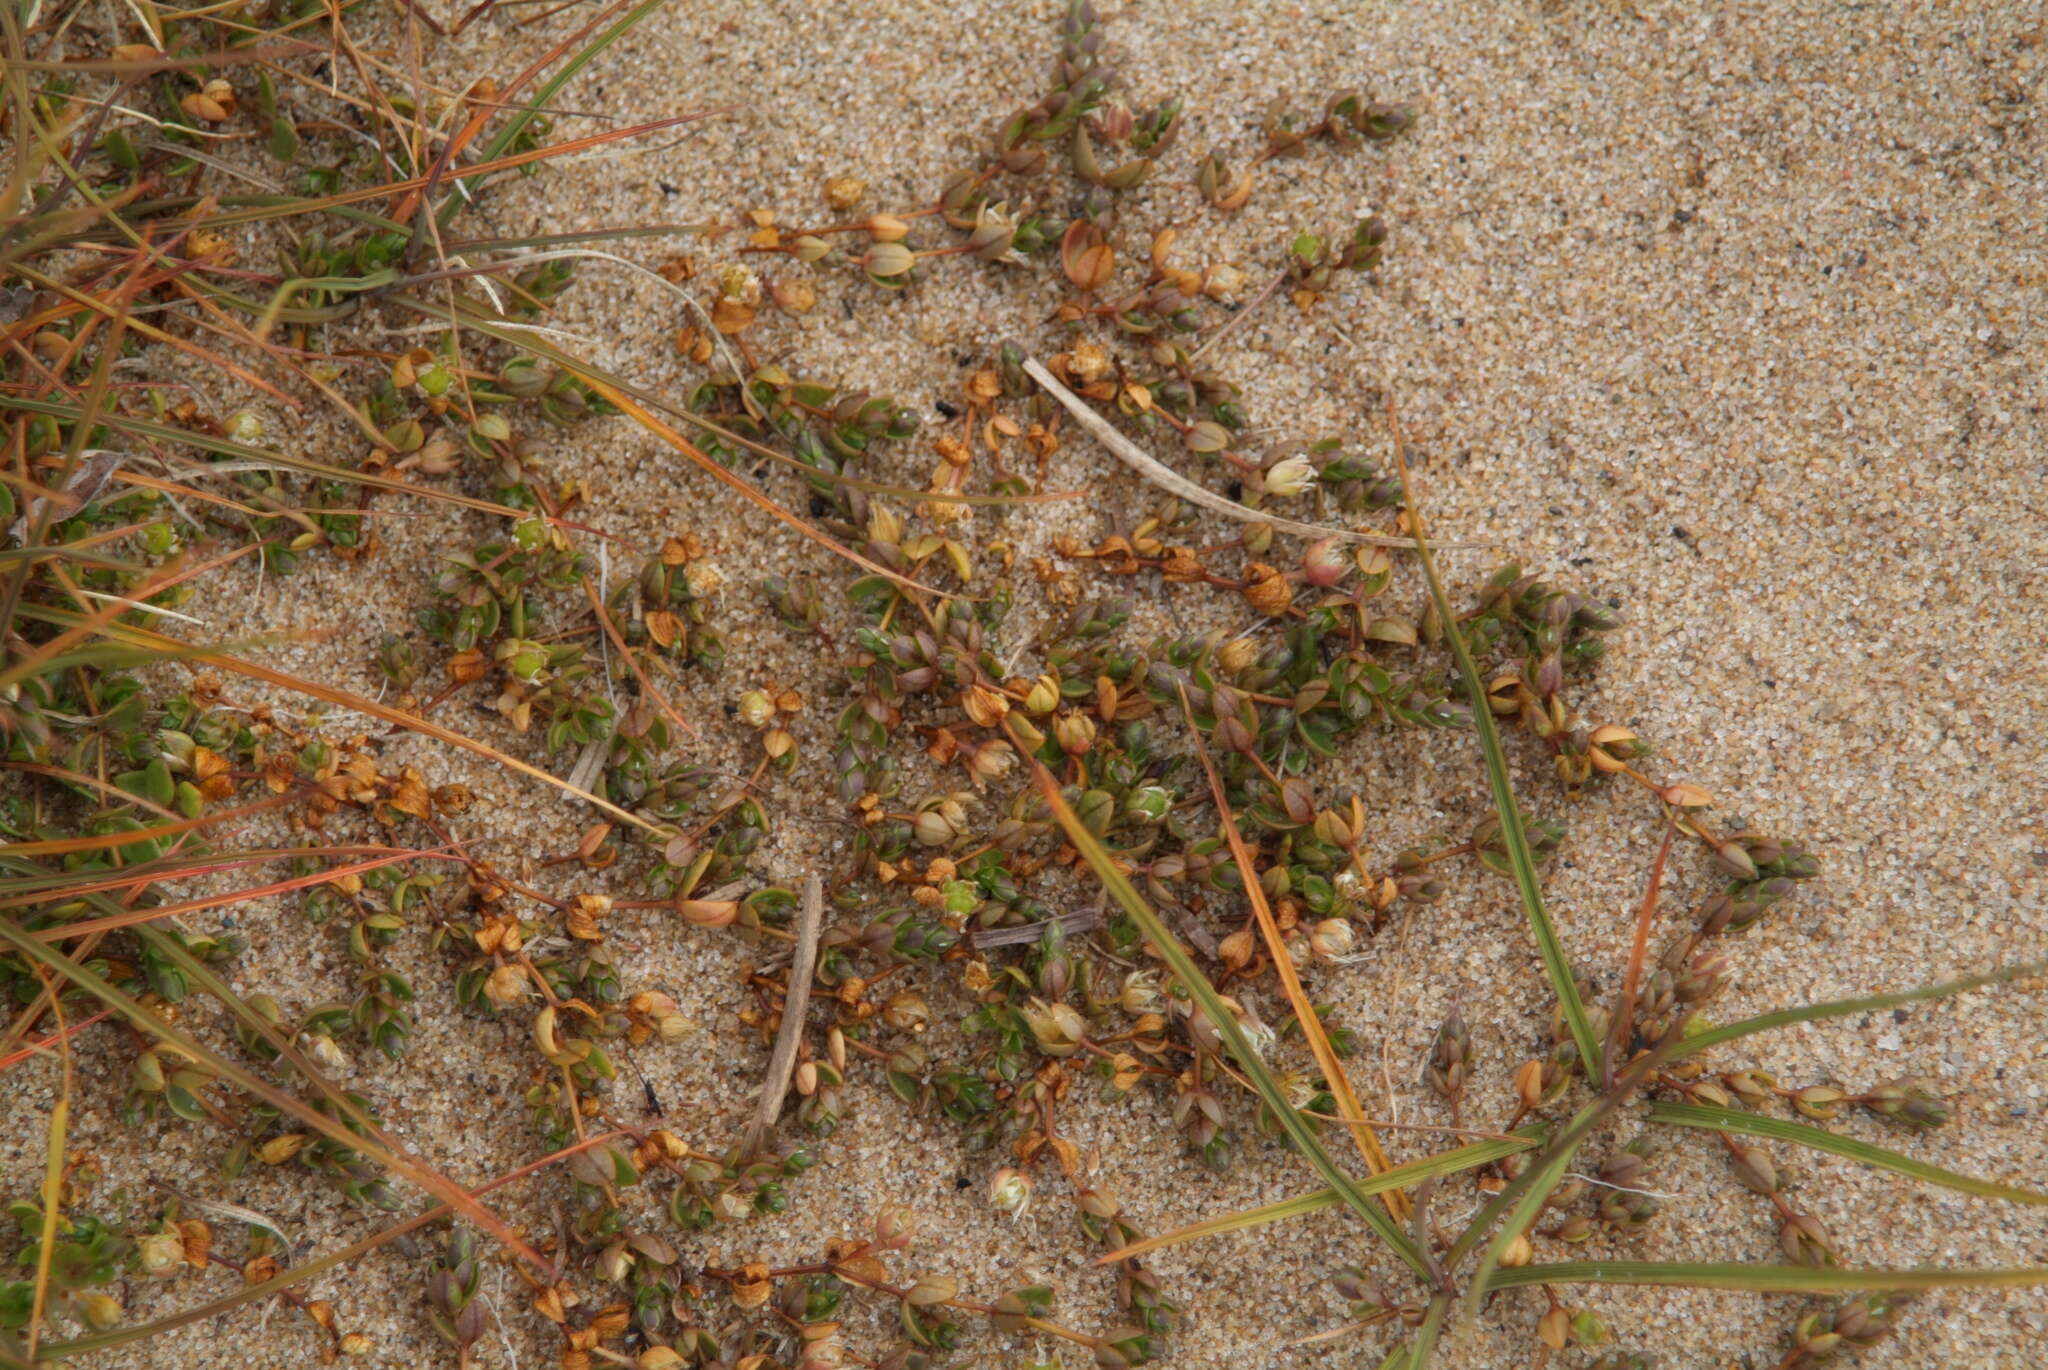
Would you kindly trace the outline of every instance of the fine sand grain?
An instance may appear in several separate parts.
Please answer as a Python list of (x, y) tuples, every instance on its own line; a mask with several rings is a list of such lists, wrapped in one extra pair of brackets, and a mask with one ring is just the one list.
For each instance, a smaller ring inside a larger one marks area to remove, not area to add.
[[(1826, 874), (1730, 948), (1736, 981), (1715, 1017), (1920, 983), (2048, 950), (2044, 490), (2048, 488), (2048, 176), (2040, 102), (2048, 30), (2029, 6), (1201, 3), (1121, 5), (1108, 34), (1135, 101), (1185, 95), (1190, 124), (1157, 178), (1127, 198), (1126, 224), (1180, 223), (1183, 261), (1239, 265), (1257, 288), (1292, 234), (1378, 211), (1394, 226), (1385, 264), (1304, 313), (1278, 296), (1214, 354), (1275, 442), (1337, 435), (1384, 457), (1383, 396), (1397, 395), (1434, 529), (1499, 548), (1444, 557), (1464, 587), (1510, 556), (1623, 606), (1627, 621), (1580, 706), (1656, 741), (1663, 769), (1721, 795), (1726, 815), (1810, 843)], [(756, 207), (818, 223), (826, 176), (862, 176), (876, 206), (919, 207), (999, 117), (1036, 96), (1055, 43), (1056, 6), (991, 0), (729, 7), (685, 1), (649, 21), (566, 89), (563, 104), (624, 122), (730, 105), (718, 118), (493, 189), (463, 224), (513, 233), (735, 220)], [(715, 764), (752, 765), (721, 705), (768, 679), (802, 691), (804, 766), (769, 795), (775, 829), (755, 868), (789, 886), (845, 850), (828, 758), (841, 678), (831, 654), (794, 644), (750, 587), (766, 567), (843, 582), (840, 565), (739, 503), (621, 419), (561, 436), (554, 470), (588, 482), (587, 520), (636, 549), (694, 529), (725, 573), (726, 671), (678, 694)], [(1021, 1221), (993, 1218), (981, 1190), (1002, 1157), (965, 1150), (954, 1127), (909, 1112), (857, 1068), (849, 1117), (781, 1214), (684, 1243), (689, 1262), (805, 1261), (894, 1202), (919, 1213), (913, 1270), (951, 1272), (975, 1298), (1042, 1278), (1070, 1325), (1100, 1330), (1113, 1307), (1055, 1178)], [(1461, 867), (1442, 902), (1409, 910), (1355, 963), (1312, 977), (1368, 1051), (1353, 1069), (1370, 1111), (1441, 1121), (1417, 1072), (1441, 1015), (1461, 1005), (1479, 1058), (1467, 1118), (1506, 1118), (1511, 1071), (1547, 1040), (1544, 980), (1508, 881)], [(2029, 1185), (2048, 1177), (2048, 1045), (2038, 984), (1766, 1037), (1716, 1060), (1857, 1086), (1919, 1072), (1952, 1096), (1954, 1121), (1926, 1137), (1852, 1117), (1838, 1127), (1956, 1169)], [(1056, 271), (944, 259), (892, 294), (846, 272), (791, 267), (820, 297), (803, 318), (766, 317), (748, 340), (792, 371), (894, 395), (928, 414), (1001, 339), (1055, 352)], [(1171, 1366), (1376, 1365), (1389, 1342), (1373, 1331), (1294, 1351), (1282, 1343), (1344, 1322), (1327, 1274), (1374, 1248), (1336, 1209), (1309, 1220), (1169, 1250), (1153, 1261), (1186, 1324), (1163, 1344)], [(532, 1058), (518, 1028), (455, 1013), (443, 960), (408, 938), (399, 959), (422, 988), (418, 1037), (405, 1063), (359, 1059), (350, 1077), (411, 1146), (469, 1184), (539, 1154), (518, 1102)], [(212, 636), (331, 628), (264, 653), (285, 668), (374, 695), (376, 637), (409, 629), (439, 551), (475, 543), (484, 523), (432, 509), (382, 523), (382, 555), (355, 567), (319, 560), (282, 583), (236, 568), (203, 600)], [(739, 1026), (740, 969), (768, 952), (642, 912), (609, 924), (625, 982), (669, 988), (701, 1028), (688, 1043), (636, 1056), (686, 1139), (726, 1146), (753, 1109), (769, 1045)], [(1802, 1157), (1796, 1201), (1825, 1221), (1854, 1265), (2048, 1263), (2044, 1216)], [(1157, 1231), (1315, 1187), (1307, 1167), (1258, 1140), (1224, 1176), (1202, 1169), (1145, 1090), (1112, 1107), (1075, 1093), (1065, 1124), (1141, 1228)], [(136, 1155), (107, 1106), (132, 1049), (105, 1028), (79, 1043), (91, 1105), (72, 1120), (117, 1189), (163, 1184), (270, 1212), (312, 1253), (372, 1230), (291, 1167), (216, 1180), (217, 1131), (177, 1125)], [(1524, 801), (1572, 826), (1546, 884), (1563, 943), (1612, 993), (1654, 839), (1637, 796), (1598, 789), (1572, 807), (1518, 745)], [(1319, 781), (1366, 797), (1376, 853), (1472, 827), (1489, 803), (1470, 736), (1361, 735)], [(1667, 1367), (1773, 1366), (1809, 1299), (1623, 1289), (1570, 1292)], [(1417, 108), (1414, 133), (1390, 146), (1269, 164), (1243, 213), (1212, 213), (1187, 184), (1200, 150), (1256, 151), (1258, 112), (1277, 95), (1304, 109), (1349, 85)], [(1663, 1140), (1649, 1169), (1666, 1216), (1611, 1253), (1645, 1259), (1776, 1258), (1775, 1223), (1707, 1136)], [(588, 263), (552, 321), (593, 359), (671, 397), (699, 374), (670, 345), (687, 318), (671, 295), (620, 269)], [(2030, 1290), (1927, 1295), (1870, 1365), (2033, 1366), (2048, 1342), (2048, 1298)], [(1028, 559), (1133, 526), (1159, 497), (1071, 429), (1047, 485), (1088, 490), (1086, 501), (976, 515), (972, 530)], [(394, 736), (385, 755), (480, 794), (464, 832), (506, 864), (568, 848), (589, 815), (464, 755)], [(422, 1315), (423, 1264), (385, 1253), (309, 1284), (393, 1368), (449, 1362)], [(252, 943), (234, 974), (298, 1010), (347, 993), (346, 951), (285, 906), (233, 911)], [(252, 1309), (98, 1361), (147, 1368), (301, 1366), (318, 1348), (303, 1316)], [(56, 1071), (47, 1060), (11, 1070), (0, 1115), (0, 1189), (33, 1189)], [(494, 18), (422, 59), (439, 82), (514, 71), (567, 31), (573, 13), (524, 29)], [(1539, 1294), (1502, 1296), (1439, 1357), (1446, 1367), (1531, 1365)], [(1097, 579), (1090, 589), (1134, 595), (1133, 638), (1246, 623), (1220, 593)], [(554, 1363), (519, 1280), (500, 1270), (486, 1284), (507, 1325), (477, 1348), (493, 1368)], [(130, 1316), (150, 1317), (233, 1288), (224, 1272), (129, 1296)], [(685, 251), (704, 269), (737, 259), (735, 234), (618, 248), (648, 266)], [(558, 1177), (501, 1194), (499, 1212), (549, 1233)], [(930, 472), (928, 436), (865, 474), (919, 484)], [(978, 1337), (957, 1363), (1026, 1364), (1032, 1344)], [(531, 747), (466, 702), (441, 720), (515, 749)], [(886, 1309), (850, 1314), (848, 1343), (868, 1354), (888, 1344)], [(1704, 882), (1691, 858), (1674, 865), (1673, 918)], [(1045, 607), (1020, 570), (1019, 644)], [(310, 454), (352, 462), (354, 446), (314, 428)], [(1439, 1196), (1446, 1227), (1474, 1207), (1469, 1185)], [(797, 484), (769, 471), (763, 488), (800, 508)], [(1417, 605), (1421, 587), (1404, 565), (1393, 599)], [(835, 594), (828, 626), (843, 642), (852, 617)], [(1397, 1158), (1437, 1143), (1390, 1133)]]

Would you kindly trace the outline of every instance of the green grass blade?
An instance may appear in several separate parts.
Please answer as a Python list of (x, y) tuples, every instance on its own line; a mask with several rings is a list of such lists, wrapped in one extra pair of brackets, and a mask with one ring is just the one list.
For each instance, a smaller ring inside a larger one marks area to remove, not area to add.
[(1656, 1102), (1651, 1108), (1646, 1121), (1695, 1128), (1704, 1128), (1796, 1144), (1973, 1195), (2026, 1204), (2048, 1204), (2048, 1193), (2010, 1186), (1950, 1171), (1860, 1140), (1799, 1122), (1754, 1115), (1742, 1111), (1674, 1102)]
[(1602, 1079), (1601, 1047), (1577, 990), (1571, 968), (1546, 909), (1534, 857), (1529, 845), (1502, 743), (1487, 700), (1484, 684), (1461, 630), (1458, 615), (1439, 577), (1402, 451), (1397, 424), (1395, 448), (1405, 503), (1411, 518), (1416, 553), (1467, 692), (1507, 855), (1538, 950), (1589, 1080)]
[(1843, 1294), (1864, 1291), (1906, 1291), (1961, 1287), (2022, 1287), (2048, 1285), (2048, 1267), (1981, 1269), (1851, 1269), (1729, 1262), (1647, 1262), (1613, 1261), (1536, 1264), (1494, 1272), (1489, 1288), (1500, 1289), (1548, 1284), (1592, 1284), (1668, 1286), (1769, 1293)]
[(1401, 1370), (1425, 1370), (1432, 1356), (1453, 1297), (1448, 1293), (1437, 1293), (1428, 1303), (1424, 1318), (1405, 1356), (1394, 1364)]
[(1507, 1244), (1534, 1222), (1544, 1203), (1559, 1186), (1577, 1150), (1619, 1099), (1611, 1095), (1581, 1109), (1540, 1158), (1530, 1163), (1516, 1179), (1487, 1205), (1455, 1242), (1444, 1263), (1452, 1271), (1487, 1229), (1485, 1225), (1506, 1208), (1508, 1216), (1482, 1254), (1467, 1294), (1464, 1317), (1476, 1316), (1488, 1283)]
[(1715, 1045), (1776, 1028), (1867, 1012), (1874, 1012), (2048, 973), (2048, 961), (2035, 961), (1993, 970), (1943, 983), (1877, 995), (1783, 1009), (1706, 1030), (1688, 1038), (1670, 1059), (1683, 1059)]
[[(1187, 1241), (1304, 1216), (1344, 1202), (1336, 1190), (1328, 1188), (1192, 1224), (1145, 1239), (1097, 1258), (1097, 1264), (1109, 1264)], [(1497, 1139), (1483, 1141), (1397, 1166), (1357, 1183), (1361, 1193), (1371, 1195), (1395, 1188), (1407, 1188), (1428, 1180), (1466, 1171), (1541, 1144), (1543, 1137), (1540, 1128), (1524, 1128), (1515, 1140)]]
[[(1033, 760), (1034, 779), (1061, 828), (1112, 897), (1134, 921), (1208, 1017), (1240, 1069), (1249, 1078), (1298, 1151), (1337, 1193), (1421, 1279), (1434, 1280), (1429, 1262), (1415, 1244), (1348, 1174), (1338, 1167), (1307, 1121), (1297, 1112), (1205, 975), (1114, 863), (1108, 853), (1072, 812), (1050, 773)], [(1028, 757), (1030, 748), (1018, 746)]]

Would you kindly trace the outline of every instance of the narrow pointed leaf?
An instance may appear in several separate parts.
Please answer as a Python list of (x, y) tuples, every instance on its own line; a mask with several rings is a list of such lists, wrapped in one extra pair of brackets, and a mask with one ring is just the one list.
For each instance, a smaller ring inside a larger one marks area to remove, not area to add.
[(2048, 1267), (1981, 1269), (1928, 1268), (1908, 1270), (1852, 1269), (1730, 1262), (1649, 1262), (1617, 1261), (1534, 1264), (1495, 1271), (1489, 1283), (1490, 1290), (1550, 1284), (1654, 1285), (1770, 1293), (1836, 1294), (1872, 1290), (1922, 1290), (1963, 1287), (2020, 1287), (2048, 1285)]
[(1970, 1194), (2025, 1204), (2048, 1204), (2048, 1193), (2020, 1188), (1957, 1173), (1857, 1139), (1800, 1122), (1755, 1115), (1738, 1110), (1674, 1102), (1657, 1102), (1650, 1107), (1648, 1122), (1709, 1129), (1796, 1144)]
[[(1145, 1239), (1097, 1258), (1097, 1264), (1109, 1264), (1187, 1241), (1304, 1216), (1344, 1202), (1336, 1190), (1327, 1188), (1190, 1225)], [(1358, 1183), (1359, 1192), (1373, 1194), (1468, 1170), (1542, 1144), (1541, 1130), (1529, 1127), (1520, 1138), (1483, 1141), (1397, 1166)]]
[(1437, 571), (1400, 442), (1396, 423), (1396, 456), (1416, 552), (1468, 696), (1509, 863), (1546, 972), (1590, 1080), (1602, 1078), (1601, 1047), (1579, 995), (1569, 963), (1544, 904), (1539, 877), (1515, 795), (1503, 746), (1489, 707), (1483, 681), (1459, 625), (1459, 618)]
[(2048, 974), (2048, 961), (2035, 961), (2001, 968), (1947, 982), (1871, 996), (1831, 1001), (1783, 1009), (1705, 1030), (1688, 1038), (1671, 1060), (1682, 1059), (1719, 1044), (1775, 1028), (1868, 1012), (1875, 1012), (1917, 1002), (1946, 997), (1984, 987)]

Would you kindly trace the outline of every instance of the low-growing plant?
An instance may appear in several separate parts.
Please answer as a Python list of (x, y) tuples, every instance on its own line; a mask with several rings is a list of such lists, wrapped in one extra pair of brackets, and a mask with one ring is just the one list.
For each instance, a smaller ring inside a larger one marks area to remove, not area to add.
[[(548, 113), (566, 83), (660, 6), (611, 3), (525, 71), (447, 91), (403, 80), (351, 36), (357, 7), (296, 0), (262, 9), (0, 11), (12, 169), (0, 202), (0, 407), (8, 437), (0, 644), (0, 1071), (58, 1058), (44, 1174), (9, 1197), (20, 1239), (0, 1280), (0, 1365), (81, 1360), (274, 1296), (312, 1321), (329, 1357), (370, 1351), (349, 1310), (293, 1287), (386, 1246), (417, 1266), (421, 1333), (466, 1366), (519, 1309), (484, 1292), (502, 1262), (568, 1366), (937, 1366), (989, 1334), (1071, 1346), (1108, 1370), (1170, 1356), (1185, 1304), (1144, 1261), (1164, 1245), (1341, 1206), (1369, 1233), (1332, 1281), (1353, 1322), (1322, 1335), (1393, 1334), (1381, 1366), (1415, 1370), (1494, 1294), (1543, 1346), (1640, 1366), (1622, 1319), (1564, 1297), (1585, 1284), (1650, 1284), (1814, 1295), (1778, 1345), (1786, 1368), (1882, 1343), (1923, 1288), (2048, 1283), (2048, 1270), (1858, 1269), (1767, 1147), (1816, 1149), (1907, 1179), (2019, 1204), (2048, 1201), (2032, 1188), (1966, 1176), (1823, 1126), (1854, 1110), (1915, 1134), (1943, 1126), (1949, 1105), (1923, 1078), (1781, 1081), (1723, 1048), (1753, 1034), (2040, 975), (2040, 966), (1716, 1023), (1740, 946), (1821, 867), (1799, 839), (1720, 819), (1713, 795), (1653, 765), (1649, 740), (1576, 704), (1622, 623), (1617, 602), (1508, 562), (1461, 596), (1443, 581), (1390, 407), (1391, 464), (1372, 457), (1372, 427), (1311, 444), (1269, 442), (1218, 344), (1280, 290), (1302, 311), (1395, 260), (1383, 219), (1309, 226), (1275, 247), (1272, 278), (1226, 318), (1246, 274), (1223, 260), (1184, 266), (1204, 217), (1244, 206), (1266, 161), (1392, 144), (1414, 115), (1346, 89), (1312, 121), (1275, 106), (1241, 172), (1223, 148), (1183, 160), (1205, 207), (1173, 226), (1130, 223), (1128, 193), (1167, 167), (1186, 111), (1172, 94), (1133, 108), (1105, 25), (1085, 0), (1065, 6), (1048, 83), (918, 206), (878, 211), (852, 175), (821, 188), (836, 222), (803, 229), (752, 206), (731, 263), (636, 266), (689, 312), (671, 342), (692, 378), (668, 396), (599, 367), (541, 328), (583, 264), (636, 265), (596, 245), (693, 230), (452, 240), (458, 216), (499, 178), (699, 116), (554, 141)], [(914, 1216), (898, 1205), (804, 1264), (702, 1266), (706, 1237), (800, 1204), (850, 1108), (916, 1109), (959, 1127), (998, 1218), (1062, 1202), (1107, 1271), (1106, 1312), (1068, 1323), (1049, 1284), (982, 1290), (908, 1263)], [(1460, 1011), (1436, 1023), (1423, 1072), (1443, 1119), (1370, 1119), (1346, 1065), (1368, 1046), (1325, 1000), (1373, 937), (1466, 878), (1513, 885), (1547, 982), (1545, 1045), (1513, 1072), (1513, 1115), (1473, 1126), (1474, 1033)], [(898, 291), (940, 257), (960, 271), (1059, 263), (1045, 363), (1017, 342), (966, 359), (933, 433), (897, 398), (817, 377), (762, 331), (815, 306), (808, 269), (854, 267), (860, 291)], [(275, 576), (369, 560), (400, 500), (485, 521), (447, 544), (396, 631), (358, 645), (383, 687), (374, 699), (265, 664), (256, 644), (197, 640), (187, 609), (240, 558)], [(73, 1136), (76, 1037), (118, 1025), (118, 1114), (137, 1134), (203, 1129), (225, 1188), (250, 1166), (295, 1167), (365, 1213), (412, 1214), (337, 1251), (296, 1260), (273, 1220), (220, 1199), (110, 1204)], [(595, 540), (585, 482), (551, 462), (543, 437), (599, 418), (633, 422), (715, 484), (838, 557), (840, 583), (764, 565), (743, 579), (689, 527), (648, 548)], [(445, 993), (466, 1032), (520, 1054), (519, 1111), (545, 1153), (467, 1190), (399, 1140), (348, 1077), (365, 1055), (397, 1063)], [(733, 1053), (768, 1053), (756, 1123), (736, 1140), (668, 1111), (639, 1060), (696, 1032), (675, 994), (622, 970), (617, 922), (652, 911), (668, 934), (740, 939), (752, 952)], [(1158, 1236), (1082, 1155), (1066, 1123), (1087, 1097), (1151, 1102), (1193, 1157), (1223, 1170), (1277, 1138), (1323, 1188)], [(1545, 909), (1542, 865), (1572, 847), (1564, 800), (1593, 785), (1630, 790), (1654, 847), (1626, 962), (1605, 975), (1571, 957)], [(1778, 1249), (1763, 1261), (1632, 1261), (1625, 1243), (1663, 1215), (1657, 1168), (1684, 1145), (1719, 1146), (1735, 1184), (1768, 1206)], [(1492, 811), (1468, 828), (1399, 847), (1334, 765), (1399, 737), (1450, 755), (1476, 739)], [(390, 759), (363, 719), (465, 751), (590, 811), (572, 842), (507, 863), (466, 835), (493, 817), (466, 785)], [(1073, 495), (1046, 487), (1076, 419), (1160, 489), (1019, 567), (1011, 512)], [(341, 951), (317, 1003), (234, 987), (247, 938), (215, 913)], [(800, 644), (829, 652), (826, 699), (776, 680), (719, 625), (729, 601), (750, 594)], [(119, 378), (123, 362), (177, 353), (290, 413), (217, 412), (206, 390)], [(129, 1324), (124, 1292), (218, 1264), (240, 1269), (240, 1291)], [(769, 856), (776, 826), (800, 815), (850, 834), (809, 894)], [(556, 1230), (518, 1230), (492, 1210), (493, 1191), (554, 1170)], [(1140, 635), (1139, 597), (1198, 599), (1232, 630)], [(348, 429), (353, 465), (301, 451), (299, 417), (320, 406)], [(464, 695), (506, 728), (501, 748), (442, 721)], [(336, 349), (329, 325), (375, 319), (402, 349)], [(849, 1298), (891, 1311), (878, 1345), (850, 1348)], [(1540, 758), (1556, 788), (1517, 794), (1509, 748)], [(929, 446), (929, 480), (893, 484), (887, 463)], [(1400, 1130), (1443, 1143), (1396, 1165), (1385, 1140)], [(706, 760), (711, 729), (752, 760), (733, 772)], [(798, 778), (821, 777), (829, 813), (796, 810)], [(1138, 438), (1188, 453), (1194, 477), (1142, 453)], [(1672, 921), (1662, 891), (1682, 880), (1703, 893)], [(284, 189), (248, 194), (245, 154)]]

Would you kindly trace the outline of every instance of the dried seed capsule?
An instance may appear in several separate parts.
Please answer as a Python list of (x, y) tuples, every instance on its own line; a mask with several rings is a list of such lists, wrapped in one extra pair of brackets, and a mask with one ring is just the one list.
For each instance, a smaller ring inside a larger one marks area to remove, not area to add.
[(1779, 1180), (1775, 1167), (1768, 1154), (1759, 1147), (1738, 1145), (1733, 1155), (1734, 1172), (1739, 1182), (1756, 1193), (1768, 1196), (1777, 1193)]
[(1454, 1007), (1437, 1029), (1428, 1065), (1428, 1078), (1433, 1088), (1446, 1099), (1456, 1099), (1461, 1093), (1470, 1072), (1470, 1034), (1459, 1010)]
[(1878, 1086), (1858, 1101), (1871, 1110), (1891, 1119), (1914, 1127), (1929, 1128), (1939, 1127), (1948, 1120), (1949, 1114), (1945, 1103), (1922, 1082), (1909, 1077)]

